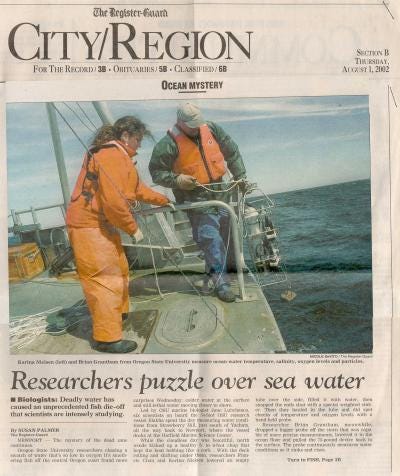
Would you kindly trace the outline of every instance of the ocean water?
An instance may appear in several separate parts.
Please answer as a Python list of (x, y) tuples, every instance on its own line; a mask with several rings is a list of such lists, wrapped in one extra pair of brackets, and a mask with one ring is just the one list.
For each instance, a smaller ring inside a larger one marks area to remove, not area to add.
[(287, 285), (279, 284), (266, 287), (264, 292), (273, 311), (289, 353), (372, 353), (372, 278), (370, 184), (369, 179), (352, 182), (272, 195), (276, 207), (272, 216), (279, 233), (279, 246), (292, 290), (298, 295), (293, 301), (288, 302), (281, 299), (281, 294)]

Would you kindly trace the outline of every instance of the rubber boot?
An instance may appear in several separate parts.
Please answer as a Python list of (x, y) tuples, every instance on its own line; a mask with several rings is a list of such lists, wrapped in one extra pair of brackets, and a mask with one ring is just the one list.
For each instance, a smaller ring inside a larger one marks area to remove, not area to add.
[(114, 342), (103, 342), (95, 341), (93, 346), (95, 350), (100, 352), (111, 353), (126, 353), (133, 352), (137, 347), (137, 342), (130, 340), (121, 340)]
[(216, 294), (219, 299), (225, 302), (234, 302), (235, 300), (235, 295), (232, 291), (229, 285), (230, 284), (225, 283), (221, 285), (216, 289)]

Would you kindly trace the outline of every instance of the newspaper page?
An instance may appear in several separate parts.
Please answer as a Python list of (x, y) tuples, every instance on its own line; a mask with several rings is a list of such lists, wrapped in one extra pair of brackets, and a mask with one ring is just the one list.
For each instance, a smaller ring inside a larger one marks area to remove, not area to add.
[(208, 475), (279, 474), (376, 475), (399, 474), (399, 350), (399, 220), (397, 211), (399, 202), (400, 10), (396, 1), (341, 0), (253, 2), (143, 2), (139, 3), (15, 2), (1, 2), (1, 294), (1, 475)]

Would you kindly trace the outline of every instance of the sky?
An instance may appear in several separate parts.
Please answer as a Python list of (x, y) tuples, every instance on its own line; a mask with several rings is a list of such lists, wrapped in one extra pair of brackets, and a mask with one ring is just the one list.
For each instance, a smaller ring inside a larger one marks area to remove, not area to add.
[[(367, 96), (324, 96), (320, 97), (299, 97), (190, 100), (201, 108), (204, 118), (220, 124), (238, 145), (247, 169), (248, 180), (256, 183), (267, 194), (308, 188), (370, 178), (369, 113)], [(17, 103), (7, 105), (8, 209), (18, 210), (63, 202), (45, 104), (43, 103)], [(115, 120), (124, 115), (135, 115), (148, 125), (157, 142), (175, 122), (177, 101), (173, 100), (151, 101), (113, 101), (106, 104)], [(91, 103), (55, 103), (58, 108), (84, 143), (90, 144), (95, 128), (102, 125)], [(84, 148), (62, 120), (58, 118), (66, 166), (71, 190), (81, 167)], [(154, 142), (146, 138), (136, 157), (140, 174), (144, 181), (151, 185), (151, 180), (147, 168)], [(43, 223), (61, 220), (61, 215), (55, 216), (54, 212), (41, 212), (40, 219)], [(27, 215), (24, 222), (30, 221)]]

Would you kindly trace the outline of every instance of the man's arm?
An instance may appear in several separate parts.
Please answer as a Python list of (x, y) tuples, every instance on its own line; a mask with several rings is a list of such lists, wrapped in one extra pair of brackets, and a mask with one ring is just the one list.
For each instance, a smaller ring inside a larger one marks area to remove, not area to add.
[(226, 162), (229, 170), (232, 174), (235, 180), (237, 180), (246, 177), (246, 169), (244, 165), (243, 160), (237, 145), (225, 131), (218, 125), (212, 122), (208, 122), (207, 125), (208, 125), (220, 148)]
[(149, 165), (149, 169), (153, 182), (159, 185), (170, 188), (177, 188), (176, 180), (177, 176), (173, 171), (173, 166), (178, 154), (178, 150), (176, 145), (172, 138), (167, 135), (156, 144), (153, 150)]

